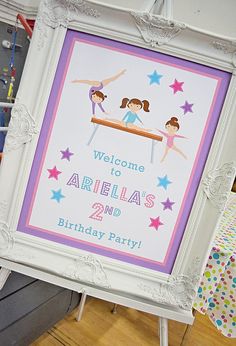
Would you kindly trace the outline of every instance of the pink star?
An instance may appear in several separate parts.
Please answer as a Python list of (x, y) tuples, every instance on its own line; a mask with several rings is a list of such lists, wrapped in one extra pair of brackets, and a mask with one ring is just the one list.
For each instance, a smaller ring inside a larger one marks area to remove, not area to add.
[(154, 219), (152, 218), (150, 218), (151, 222), (152, 223), (148, 226), (150, 227), (154, 227), (157, 231), (159, 227), (160, 226), (164, 224), (160, 221), (160, 217), (158, 217)]
[(178, 82), (176, 78), (175, 81), (175, 82), (168, 87), (170, 87), (174, 90), (174, 94), (179, 91), (182, 91), (183, 93), (182, 85), (183, 87), (184, 82)]
[(57, 169), (55, 165), (53, 169), (47, 169), (49, 173), (49, 177), (47, 178), (56, 178), (54, 179), (58, 180), (58, 175), (62, 173), (62, 172), (57, 170)]

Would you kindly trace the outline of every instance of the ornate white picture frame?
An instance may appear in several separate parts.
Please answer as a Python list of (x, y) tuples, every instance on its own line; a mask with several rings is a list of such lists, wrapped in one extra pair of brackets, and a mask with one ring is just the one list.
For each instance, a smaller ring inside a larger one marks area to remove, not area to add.
[(223, 38), (150, 13), (135, 13), (87, 1), (69, 1), (46, 0), (41, 3), (24, 71), (14, 107), (6, 140), (0, 174), (0, 266), (35, 275), (35, 270), (41, 273), (40, 278), (49, 281), (48, 274), (56, 276), (55, 283), (81, 291), (86, 290), (93, 296), (106, 297), (115, 293), (121, 302), (130, 299), (135, 302), (142, 302), (191, 315), (192, 304), (214, 235), (216, 224), (230, 191), (235, 174), (235, 139), (236, 121), (234, 100), (236, 91), (235, 72), (235, 59), (236, 47), (230, 38)]

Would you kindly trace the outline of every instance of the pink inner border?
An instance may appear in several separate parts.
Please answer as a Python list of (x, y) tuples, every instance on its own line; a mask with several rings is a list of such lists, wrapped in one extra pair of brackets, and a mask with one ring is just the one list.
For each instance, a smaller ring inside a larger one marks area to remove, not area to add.
[[(74, 38), (72, 41), (70, 49), (66, 63), (57, 98), (56, 103), (54, 109), (51, 125), (48, 132), (47, 140), (42, 157), (40, 164), (40, 168), (38, 173), (35, 186), (33, 191), (32, 198), (26, 222), (26, 226), (35, 229), (40, 230), (45, 233), (56, 235), (62, 238), (71, 239), (79, 243), (92, 244), (93, 247), (107, 249), (112, 252), (117, 253), (124, 254), (129, 257), (141, 259), (147, 262), (155, 263), (165, 267), (171, 249), (178, 226), (180, 220), (182, 215), (185, 203), (192, 181), (202, 147), (204, 143), (205, 138), (211, 115), (213, 111), (216, 100), (216, 97), (219, 89), (221, 78), (215, 76), (215, 77), (207, 73), (198, 71), (184, 66), (180, 66), (176, 64), (167, 62), (163, 62), (162, 60), (143, 56), (143, 55), (134, 53), (129, 51), (107, 46), (96, 42), (91, 42), (84, 39), (78, 38), (80, 39)], [(120, 250), (116, 250), (105, 246), (99, 245), (82, 240), (81, 240), (52, 231), (42, 229), (38, 227), (30, 225), (30, 220), (38, 186), (40, 178), (42, 173), (42, 169), (47, 151), (58, 108), (67, 73), (71, 58), (74, 47), (76, 42), (81, 43), (81, 42), (89, 45), (102, 47), (103, 48), (120, 52), (128, 55), (132, 55), (146, 60), (158, 62), (163, 65), (167, 65), (175, 67), (179, 69), (185, 70), (214, 79), (218, 81), (211, 106), (208, 115), (206, 124), (203, 133), (196, 157), (193, 166), (187, 187), (185, 191), (181, 206), (175, 225), (174, 230), (171, 237), (165, 257), (163, 262), (156, 261), (142, 257), (137, 256)]]

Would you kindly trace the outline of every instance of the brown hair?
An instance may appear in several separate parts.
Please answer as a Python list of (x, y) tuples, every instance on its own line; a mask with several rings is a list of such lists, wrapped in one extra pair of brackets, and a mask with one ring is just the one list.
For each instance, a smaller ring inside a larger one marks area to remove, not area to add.
[(106, 97), (107, 99), (107, 96), (105, 95), (100, 91), (92, 91), (92, 95), (95, 95), (99, 97), (100, 99), (101, 97), (103, 102)]
[(170, 120), (166, 122), (165, 126), (170, 125), (174, 127), (177, 127), (179, 130), (180, 126), (178, 122), (178, 118), (174, 117), (170, 117), (172, 118)]
[(128, 104), (134, 103), (132, 104), (140, 105), (142, 109), (146, 112), (149, 112), (149, 101), (145, 100), (141, 101), (139, 99), (135, 98), (129, 100), (128, 98), (123, 98), (122, 101), (120, 108), (125, 108), (125, 107), (130, 105)]

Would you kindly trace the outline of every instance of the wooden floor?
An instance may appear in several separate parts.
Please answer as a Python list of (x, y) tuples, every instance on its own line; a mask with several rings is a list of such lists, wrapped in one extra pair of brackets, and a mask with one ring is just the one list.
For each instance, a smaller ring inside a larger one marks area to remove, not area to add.
[[(87, 299), (82, 319), (79, 323), (75, 321), (76, 311), (66, 317), (38, 339), (30, 346), (61, 346), (63, 345), (76, 346), (159, 346), (159, 341), (157, 331), (158, 318), (152, 315), (120, 306), (118, 308), (117, 314), (110, 314), (113, 304), (90, 297)], [(169, 346), (236, 346), (236, 339), (228, 339), (220, 334), (206, 316), (202, 316), (201, 314), (197, 314), (194, 324), (187, 332), (183, 342), (183, 337), (187, 327), (181, 323), (169, 321)]]

